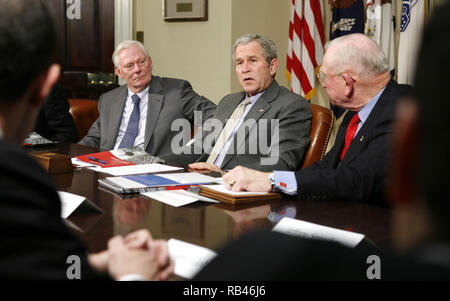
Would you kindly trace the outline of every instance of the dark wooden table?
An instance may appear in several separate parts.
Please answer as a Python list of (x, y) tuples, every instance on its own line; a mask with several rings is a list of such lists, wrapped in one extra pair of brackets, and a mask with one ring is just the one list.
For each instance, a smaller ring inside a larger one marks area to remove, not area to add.
[[(137, 195), (124, 197), (98, 187), (98, 179), (109, 175), (91, 171), (86, 169), (76, 169), (73, 173), (61, 174), (52, 176), (61, 190), (84, 196), (101, 208), (105, 212), (99, 213), (83, 206), (79, 207), (68, 219), (84, 231), (80, 235), (89, 250), (93, 252), (105, 249), (109, 238), (119, 234), (124, 235), (136, 229), (145, 228), (150, 230), (154, 238), (175, 238), (212, 249), (217, 250), (226, 242), (246, 232), (262, 227), (271, 228), (284, 216), (290, 217), (323, 225), (352, 231), (364, 234), (370, 239), (381, 247), (389, 245), (390, 237), (390, 228), (392, 211), (388, 209), (360, 203), (336, 201), (329, 202), (317, 201), (307, 201), (292, 199), (244, 207), (234, 207), (224, 204), (195, 203), (187, 206), (176, 208), (146, 197)], [(62, 144), (47, 148), (36, 148), (31, 151), (50, 151), (67, 154), (73, 156), (96, 152), (96, 149), (74, 144)]]

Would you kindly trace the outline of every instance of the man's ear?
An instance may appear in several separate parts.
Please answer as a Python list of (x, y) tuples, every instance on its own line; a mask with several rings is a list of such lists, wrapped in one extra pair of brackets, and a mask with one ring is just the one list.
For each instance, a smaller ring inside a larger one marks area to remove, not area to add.
[(275, 75), (278, 67), (278, 62), (277, 58), (273, 58), (271, 62), (269, 67), (270, 69), (270, 75), (273, 76)]
[(115, 71), (118, 77), (122, 79), (124, 78), (120, 68), (119, 68), (116, 66), (114, 66)]
[(345, 84), (345, 94), (347, 98), (353, 97), (352, 96), (354, 91), (355, 81), (348, 73), (343, 73), (342, 76), (344, 78)]
[(51, 90), (58, 80), (61, 72), (61, 68), (59, 64), (52, 64), (45, 72), (41, 73), (35, 81), (30, 95), (30, 103), (34, 106), (40, 106), (44, 101), (50, 93)]

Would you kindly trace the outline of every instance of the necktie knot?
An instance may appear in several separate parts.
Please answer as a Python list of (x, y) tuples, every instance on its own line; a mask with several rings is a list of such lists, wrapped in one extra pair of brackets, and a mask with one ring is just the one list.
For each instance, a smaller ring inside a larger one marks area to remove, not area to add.
[(137, 94), (135, 94), (131, 96), (132, 100), (134, 104), (135, 105), (139, 105), (141, 99), (140, 98)]
[(241, 106), (245, 106), (244, 107), (251, 103), (250, 97), (248, 97), (245, 99), (244, 100), (241, 104)]

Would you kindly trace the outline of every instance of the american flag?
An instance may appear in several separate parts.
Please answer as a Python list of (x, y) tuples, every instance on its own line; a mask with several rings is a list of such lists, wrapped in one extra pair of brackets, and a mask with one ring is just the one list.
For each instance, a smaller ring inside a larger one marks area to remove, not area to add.
[(303, 96), (309, 100), (315, 93), (315, 76), (319, 66), (322, 64), (324, 49), (324, 30), (322, 18), (323, 16), (323, 8), (321, 0), (292, 0), (292, 6), (289, 30), (289, 38), (286, 75), (291, 84), (292, 91)]

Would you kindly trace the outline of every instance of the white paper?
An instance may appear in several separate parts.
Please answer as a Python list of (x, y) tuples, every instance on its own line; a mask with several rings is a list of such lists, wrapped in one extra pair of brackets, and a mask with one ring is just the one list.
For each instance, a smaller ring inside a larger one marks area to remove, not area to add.
[(175, 274), (186, 279), (191, 279), (207, 264), (218, 254), (209, 249), (175, 239), (168, 239), (168, 246), (169, 254), (175, 264), (174, 269)]
[(181, 184), (198, 183), (208, 183), (215, 182), (219, 180), (219, 182), (221, 178), (216, 178), (202, 174), (193, 172), (187, 172), (185, 173), (174, 173), (162, 174), (158, 174), (158, 176), (166, 178), (177, 182)]
[(170, 171), (181, 170), (184, 168), (170, 166), (156, 163), (146, 164), (133, 165), (113, 167), (97, 169), (94, 170), (115, 176), (134, 175), (139, 174), (154, 173)]
[(178, 190), (160, 191), (141, 193), (144, 195), (151, 198), (172, 206), (177, 207), (183, 206), (189, 204), (199, 201), (203, 201), (215, 203), (219, 203), (219, 201), (212, 199), (207, 197), (201, 196), (195, 193), (181, 189)]
[(96, 168), (101, 169), (101, 167), (100, 166), (85, 162), (78, 159), (74, 157), (75, 158), (71, 158), (71, 159), (72, 164), (82, 167), (97, 167), (93, 169), (95, 170)]
[(81, 196), (66, 192), (60, 191), (58, 191), (59, 196), (61, 201), (61, 217), (65, 218), (69, 217), (71, 213), (73, 213), (86, 198)]
[(272, 230), (278, 232), (290, 235), (304, 238), (331, 241), (339, 243), (345, 246), (353, 248), (357, 245), (363, 240), (365, 236), (361, 234), (320, 225), (299, 220), (285, 217), (279, 222), (277, 224)]
[(238, 196), (255, 195), (255, 194), (259, 195), (263, 195), (268, 193), (266, 192), (246, 192), (248, 191), (235, 192), (228, 189), (226, 187), (224, 184), (219, 184), (221, 185), (203, 185), (200, 187), (206, 187), (215, 191), (227, 194), (229, 195)]

